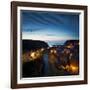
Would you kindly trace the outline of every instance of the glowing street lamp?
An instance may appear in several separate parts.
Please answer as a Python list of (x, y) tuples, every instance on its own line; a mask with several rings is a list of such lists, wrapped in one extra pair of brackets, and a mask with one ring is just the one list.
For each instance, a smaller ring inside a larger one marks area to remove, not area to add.
[(78, 71), (78, 66), (72, 65), (70, 65), (70, 69), (71, 73), (77, 73)]

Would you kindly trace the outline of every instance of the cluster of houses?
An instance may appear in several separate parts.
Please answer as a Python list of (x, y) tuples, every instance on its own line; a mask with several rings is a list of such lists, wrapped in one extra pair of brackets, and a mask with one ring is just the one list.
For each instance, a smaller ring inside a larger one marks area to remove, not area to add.
[(41, 47), (40, 49), (40, 47), (35, 50), (31, 50), (25, 53), (23, 53), (22, 58), (23, 64), (22, 69), (24, 78), (25, 77), (31, 77), (46, 76), (61, 75), (59, 76), (64, 75), (72, 75), (72, 74), (74, 75), (79, 74), (79, 41), (77, 40), (68, 40), (70, 41), (66, 41), (64, 45), (54, 45), (51, 47)]

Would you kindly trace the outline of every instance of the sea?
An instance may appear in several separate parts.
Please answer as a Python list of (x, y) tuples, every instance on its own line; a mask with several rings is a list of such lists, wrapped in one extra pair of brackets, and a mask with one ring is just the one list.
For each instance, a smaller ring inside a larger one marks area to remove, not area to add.
[(53, 41), (55, 40), (49, 41), (51, 40), (47, 41), (44, 42), (47, 42), (50, 47), (52, 47), (54, 45), (64, 45), (64, 43), (68, 40), (61, 40)]

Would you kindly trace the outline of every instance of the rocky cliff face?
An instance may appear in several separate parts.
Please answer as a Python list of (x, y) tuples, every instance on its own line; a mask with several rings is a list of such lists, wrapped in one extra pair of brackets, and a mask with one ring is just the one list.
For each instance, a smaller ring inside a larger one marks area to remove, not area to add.
[(23, 52), (28, 52), (26, 51), (34, 50), (42, 48), (46, 48), (49, 47), (47, 43), (43, 41), (35, 40), (22, 40), (22, 46)]

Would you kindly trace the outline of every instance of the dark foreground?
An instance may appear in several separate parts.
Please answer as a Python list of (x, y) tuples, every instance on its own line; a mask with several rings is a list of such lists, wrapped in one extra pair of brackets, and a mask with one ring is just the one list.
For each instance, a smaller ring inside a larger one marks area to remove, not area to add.
[[(67, 42), (63, 45), (57, 45), (59, 46), (54, 45), (53, 47), (49, 47), (46, 43), (44, 45), (44, 41), (42, 45), (42, 42), (38, 42), (41, 44), (37, 47), (31, 48), (28, 43), (26, 45), (24, 45), (23, 53), (22, 58), (23, 59), (22, 66), (22, 77), (40, 77), (55, 76), (61, 76), (74, 75), (78, 75), (79, 73), (79, 41), (77, 40), (68, 40), (70, 41), (65, 41)], [(28, 48), (29, 49), (25, 48), (27, 45), (28, 44)], [(34, 44), (35, 46), (35, 43)]]

